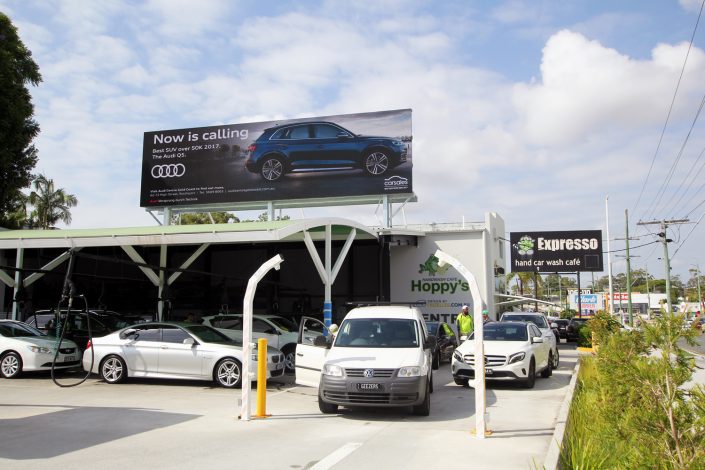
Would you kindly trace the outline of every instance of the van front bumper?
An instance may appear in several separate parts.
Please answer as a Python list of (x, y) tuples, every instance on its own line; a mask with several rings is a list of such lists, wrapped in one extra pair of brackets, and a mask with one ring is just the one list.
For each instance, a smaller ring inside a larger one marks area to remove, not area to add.
[(341, 406), (377, 406), (381, 407), (419, 405), (425, 400), (427, 376), (402, 378), (398, 377), (384, 378), (365, 378), (333, 377), (322, 375), (319, 387), (319, 396), (324, 402)]

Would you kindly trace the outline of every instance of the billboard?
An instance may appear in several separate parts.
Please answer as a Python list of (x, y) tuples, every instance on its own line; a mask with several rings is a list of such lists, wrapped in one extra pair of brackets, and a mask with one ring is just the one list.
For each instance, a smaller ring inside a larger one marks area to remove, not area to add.
[(411, 109), (296, 119), (148, 132), (144, 134), (140, 205), (144, 207), (199, 205), (261, 201), (412, 193)]
[(558, 231), (536, 232), (510, 232), (511, 252), (511, 272), (566, 272), (603, 271), (602, 235), (600, 230), (590, 230), (586, 231)]

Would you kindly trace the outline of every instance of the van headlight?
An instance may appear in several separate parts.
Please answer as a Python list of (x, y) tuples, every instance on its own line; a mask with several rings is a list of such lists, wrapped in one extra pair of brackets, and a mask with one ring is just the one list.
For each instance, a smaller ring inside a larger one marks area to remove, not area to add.
[(417, 377), (423, 375), (423, 368), (418, 366), (409, 366), (400, 368), (398, 373), (398, 377)]
[(453, 356), (456, 360), (460, 362), (464, 362), (462, 354), (458, 351), (454, 351)]
[(525, 353), (523, 352), (518, 352), (520, 353), (511, 354), (513, 355), (509, 356), (508, 364), (512, 364), (518, 362), (523, 361), (525, 357)]
[(343, 368), (337, 365), (329, 364), (324, 364), (322, 372), (324, 376), (325, 375), (335, 377), (343, 377), (344, 373)]

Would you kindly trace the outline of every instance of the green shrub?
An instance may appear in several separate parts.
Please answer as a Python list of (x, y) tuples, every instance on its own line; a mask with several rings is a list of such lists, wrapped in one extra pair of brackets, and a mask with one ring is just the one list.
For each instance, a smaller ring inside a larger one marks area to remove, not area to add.
[(683, 319), (673, 315), (666, 315), (651, 324), (645, 324), (642, 331), (613, 329), (608, 322), (603, 322), (598, 318), (585, 330), (594, 331), (600, 346), (595, 356), (581, 358), (581, 368), (567, 423), (561, 458), (562, 468), (573, 469), (602, 468), (636, 468), (705, 469), (705, 389), (701, 385), (686, 386), (694, 370), (694, 360), (676, 345), (681, 338), (692, 343), (693, 332), (683, 329)]

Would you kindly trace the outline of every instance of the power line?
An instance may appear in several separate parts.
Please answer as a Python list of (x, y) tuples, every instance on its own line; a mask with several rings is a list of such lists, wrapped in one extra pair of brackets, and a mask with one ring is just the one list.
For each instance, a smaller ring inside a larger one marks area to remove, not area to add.
[(660, 202), (664, 196), (668, 187), (668, 185), (673, 177), (685, 150), (687, 144), (694, 128), (705, 104), (705, 96), (704, 94), (690, 128), (667, 175), (651, 205), (648, 207), (652, 207), (652, 211), (647, 218), (651, 218), (654, 214)]
[(656, 160), (670, 118), (682, 79), (684, 72), (693, 43), (705, 3), (705, 0), (703, 0), (690, 41), (689, 45), (679, 77), (676, 88), (674, 92), (664, 125), (662, 129), (654, 155), (652, 159), (650, 167), (643, 185), (637, 200), (634, 206), (634, 212), (635, 214), (648, 182)]

